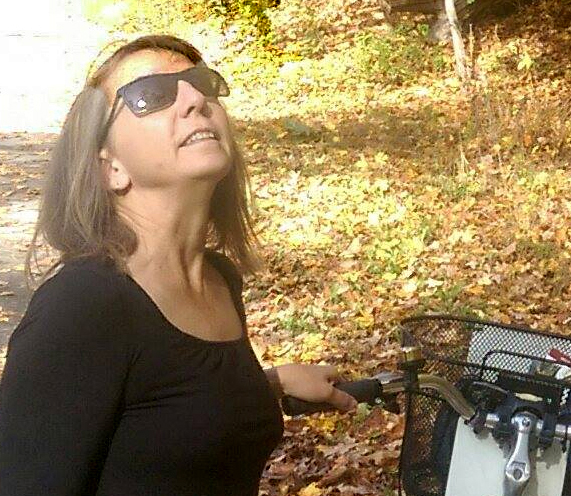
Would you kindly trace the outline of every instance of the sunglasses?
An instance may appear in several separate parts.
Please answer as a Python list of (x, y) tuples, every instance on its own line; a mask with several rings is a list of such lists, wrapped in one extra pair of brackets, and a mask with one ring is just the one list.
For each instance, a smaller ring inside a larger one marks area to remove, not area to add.
[(171, 106), (176, 101), (179, 79), (189, 83), (206, 97), (229, 96), (229, 88), (223, 77), (216, 71), (199, 62), (197, 65), (177, 73), (155, 74), (140, 77), (126, 84), (118, 89), (106, 124), (103, 128), (101, 142), (105, 139), (115, 116), (114, 116), (118, 103), (121, 98), (133, 114), (138, 118)]

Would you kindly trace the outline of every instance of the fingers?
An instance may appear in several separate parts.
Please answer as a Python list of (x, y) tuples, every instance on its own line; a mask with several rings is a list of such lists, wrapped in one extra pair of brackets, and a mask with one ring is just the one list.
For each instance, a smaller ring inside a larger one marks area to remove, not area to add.
[[(331, 404), (336, 408), (342, 411), (348, 411), (356, 408), (358, 403), (354, 397), (332, 385), (330, 394), (327, 402)], [(324, 369), (326, 379), (331, 382), (340, 377), (340, 374), (336, 366), (322, 366)]]
[(305, 401), (314, 402), (326, 402), (338, 409), (342, 411), (347, 411), (356, 408), (357, 402), (351, 395), (334, 387), (333, 383), (337, 382), (340, 375), (336, 366), (329, 365), (287, 364), (277, 367), (279, 379), (285, 394)]
[(337, 388), (332, 387), (332, 391), (329, 397), (328, 402), (334, 406), (338, 409), (342, 411), (348, 411), (353, 409), (357, 407), (358, 402), (354, 397), (343, 391)]

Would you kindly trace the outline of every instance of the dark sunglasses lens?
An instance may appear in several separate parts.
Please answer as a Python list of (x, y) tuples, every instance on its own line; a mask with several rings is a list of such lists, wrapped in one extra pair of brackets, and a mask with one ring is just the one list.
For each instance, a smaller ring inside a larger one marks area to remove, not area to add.
[(208, 68), (194, 67), (181, 73), (171, 74), (158, 74), (137, 80), (123, 87), (123, 96), (127, 105), (135, 115), (142, 115), (168, 107), (176, 101), (178, 85), (178, 80), (185, 80), (206, 96), (212, 97), (229, 96), (229, 89), (226, 82), (219, 73)]
[(206, 96), (215, 97), (229, 95), (229, 89), (226, 82), (219, 73), (209, 68), (195, 67), (190, 70), (181, 78), (193, 85), (198, 90)]
[(124, 94), (124, 98), (131, 111), (136, 115), (141, 115), (161, 109), (173, 104), (176, 99), (177, 87), (176, 80), (165, 75), (157, 75), (136, 81), (125, 87)]

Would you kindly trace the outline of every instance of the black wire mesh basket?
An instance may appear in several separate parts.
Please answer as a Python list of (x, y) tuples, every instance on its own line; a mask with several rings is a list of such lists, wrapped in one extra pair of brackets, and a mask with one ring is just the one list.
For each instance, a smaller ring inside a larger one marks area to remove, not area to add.
[[(571, 357), (571, 338), (521, 327), (443, 315), (430, 315), (410, 318), (402, 321), (402, 346), (420, 346), (426, 362), (421, 373), (434, 374), (444, 378), (456, 385), (472, 403), (477, 403), (473, 384), (489, 384), (492, 391), (500, 388), (523, 394), (540, 395), (552, 404), (558, 415), (568, 407), (571, 413), (571, 378), (562, 379), (535, 373), (538, 366), (549, 366), (554, 360), (546, 358), (553, 349)], [(458, 416), (438, 393), (418, 391), (407, 393), (406, 425), (402, 448), (400, 466), (400, 486), (408, 496), (446, 496), (446, 486)], [(563, 496), (571, 496), (571, 470), (567, 467), (563, 489)]]

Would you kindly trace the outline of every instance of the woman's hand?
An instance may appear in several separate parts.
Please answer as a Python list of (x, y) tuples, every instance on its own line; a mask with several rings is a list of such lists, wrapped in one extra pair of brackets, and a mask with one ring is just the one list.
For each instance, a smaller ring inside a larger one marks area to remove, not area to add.
[(278, 376), (284, 394), (303, 400), (313, 402), (325, 402), (332, 405), (339, 410), (346, 411), (356, 408), (357, 402), (351, 395), (334, 387), (333, 383), (339, 376), (336, 367), (327, 365), (297, 364), (292, 363), (275, 367), (274, 369)]

